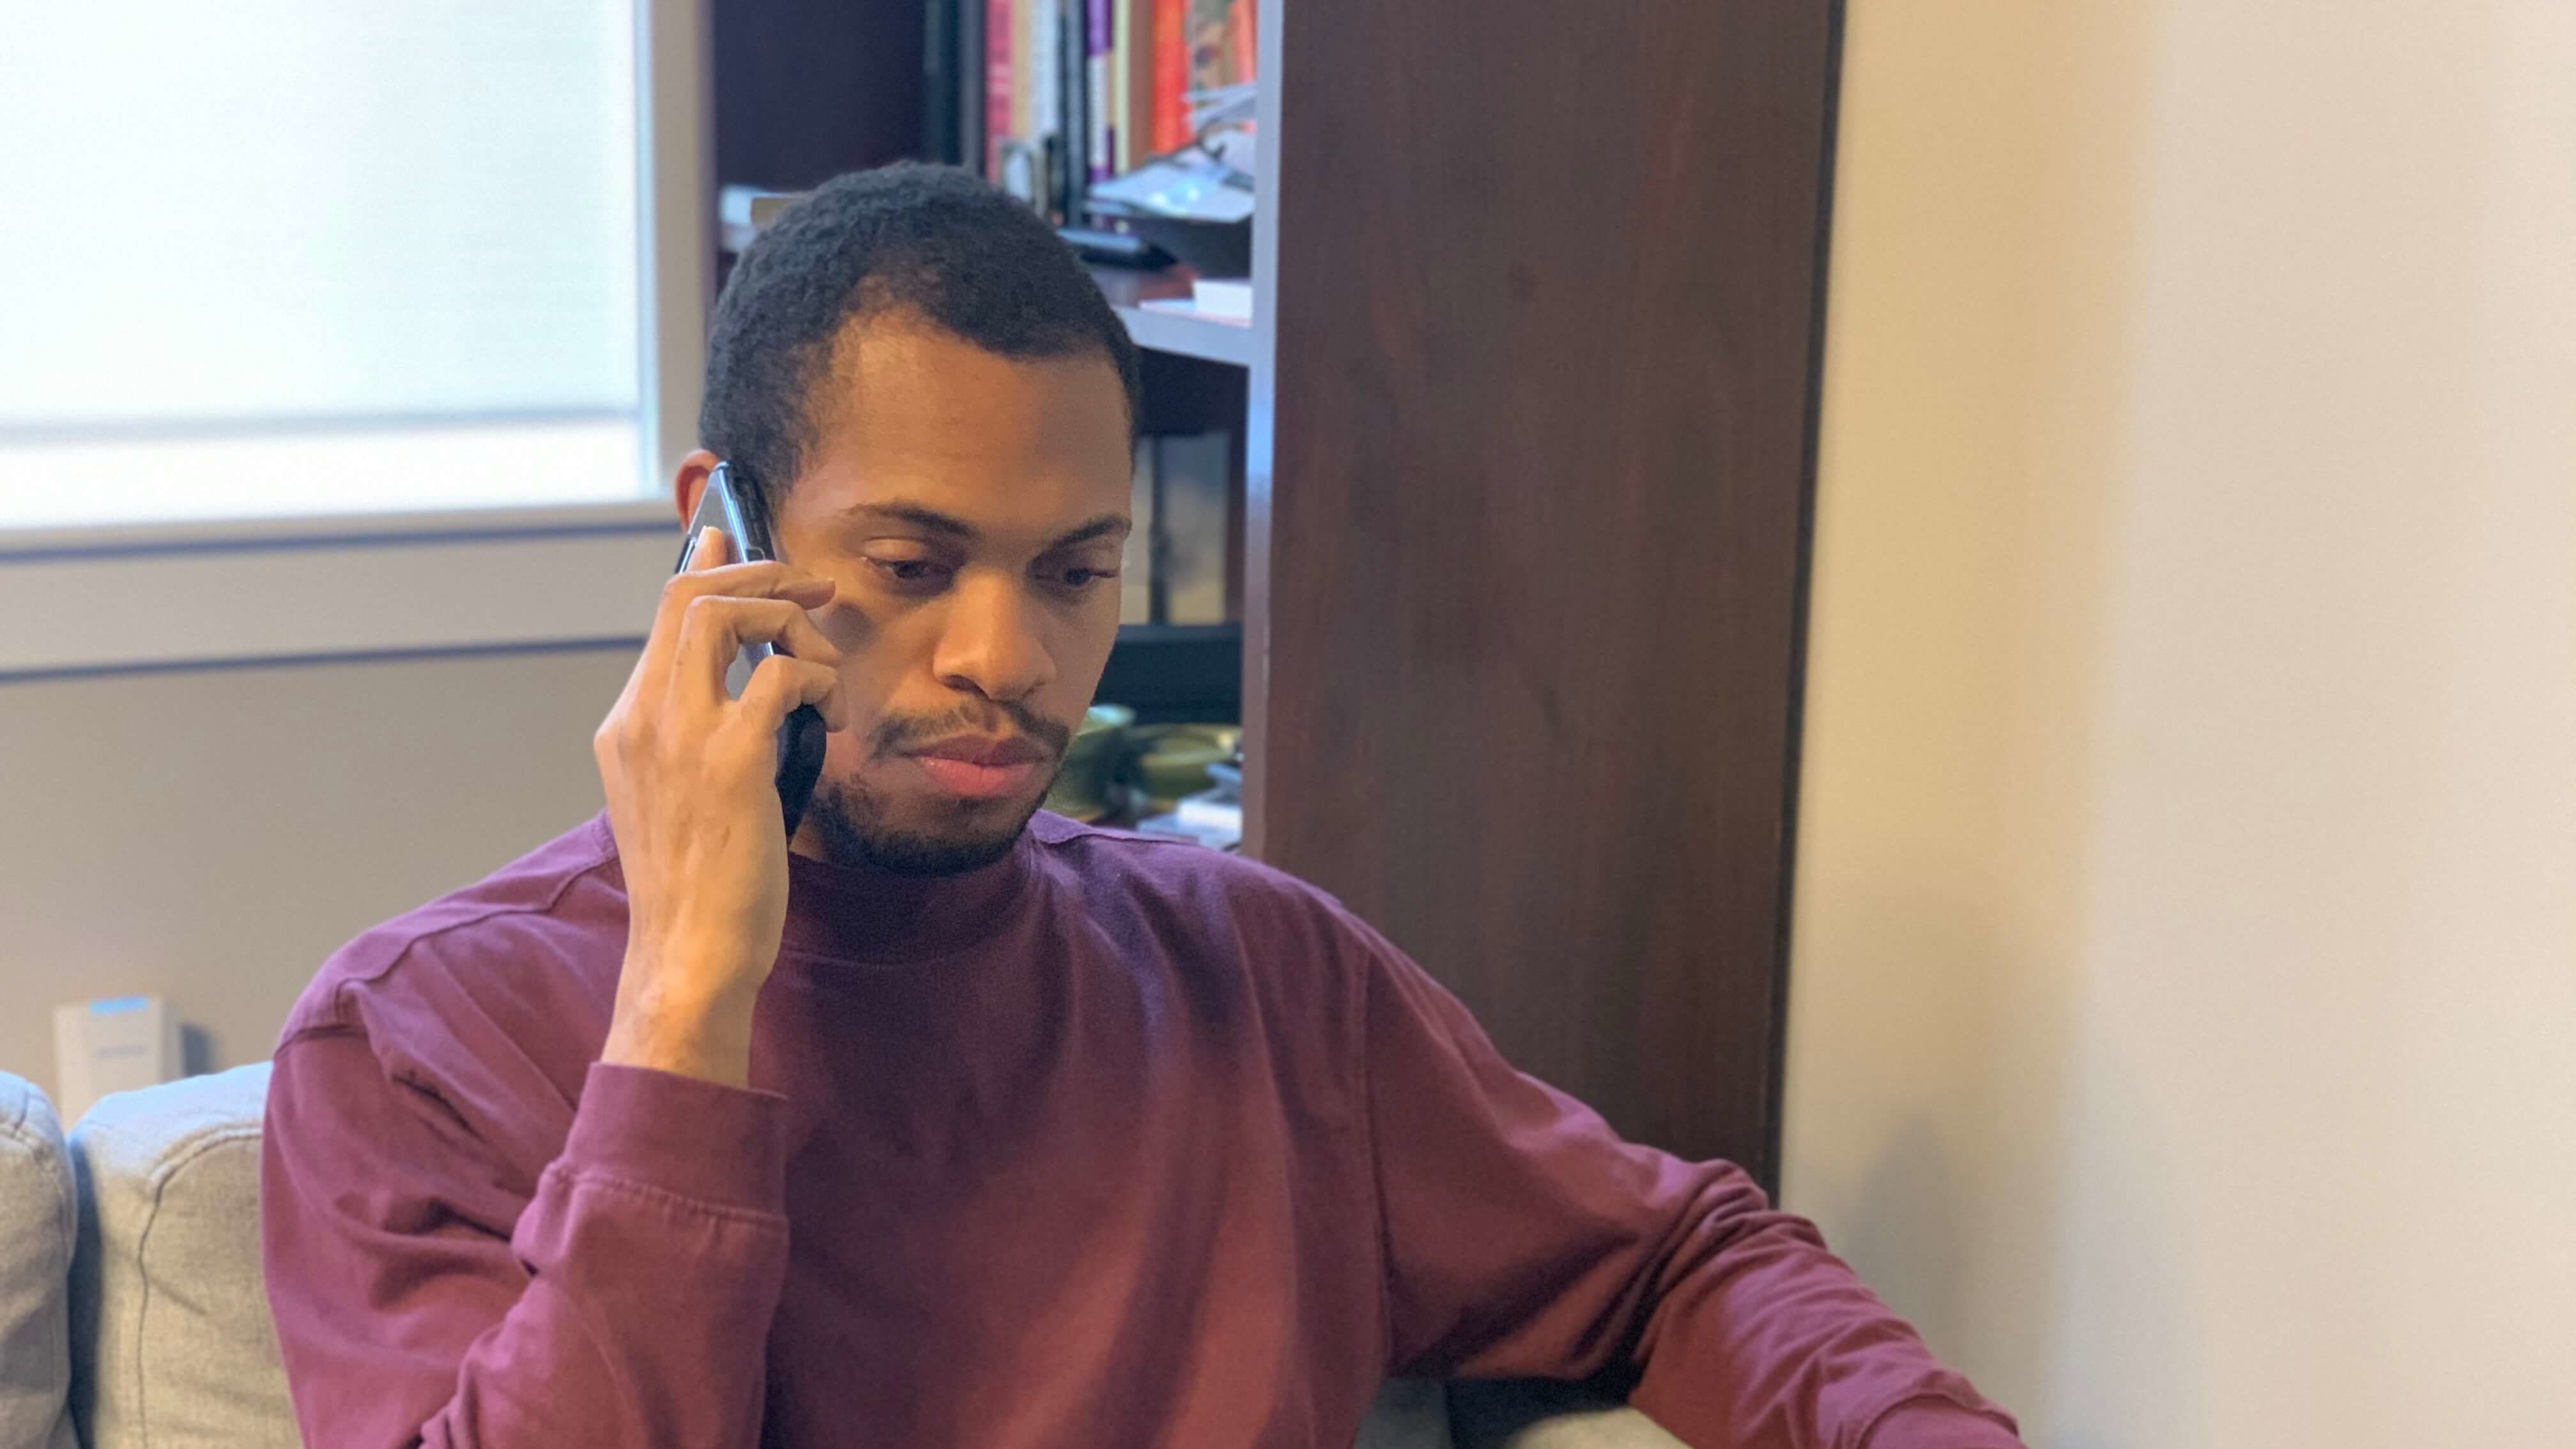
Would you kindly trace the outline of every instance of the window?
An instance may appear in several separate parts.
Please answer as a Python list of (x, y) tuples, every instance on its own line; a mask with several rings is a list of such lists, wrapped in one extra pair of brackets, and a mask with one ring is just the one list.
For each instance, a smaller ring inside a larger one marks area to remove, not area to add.
[[(13, 214), (0, 229), (0, 616), (78, 562), (189, 554), (218, 627), (176, 655), (297, 653), (305, 645), (222, 626), (227, 598), (256, 594), (265, 551), (310, 556), (317, 546), (392, 549), (363, 568), (428, 562), (424, 530), (454, 545), (459, 529), (518, 538), (666, 531), (649, 501), (693, 420), (707, 258), (696, 5), (660, 0), (258, 0), (215, 6), (167, 0), (19, 7), (9, 21), (12, 81), (0, 90), (0, 188)], [(0, 673), (46, 653), (0, 633)], [(366, 648), (364, 623), (333, 633), (331, 649)], [(445, 642), (433, 615), (427, 635), (409, 621), (397, 643)]]

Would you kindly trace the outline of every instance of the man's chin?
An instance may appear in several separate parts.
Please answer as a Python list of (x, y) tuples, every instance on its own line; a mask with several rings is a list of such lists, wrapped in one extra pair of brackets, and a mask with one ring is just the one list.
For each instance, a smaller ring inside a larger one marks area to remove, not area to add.
[(860, 787), (827, 780), (819, 784), (808, 812), (827, 860), (842, 867), (916, 876), (951, 876), (982, 869), (1007, 856), (1044, 800), (1044, 790), (1028, 798), (1012, 800), (970, 800), (953, 797), (893, 799)]

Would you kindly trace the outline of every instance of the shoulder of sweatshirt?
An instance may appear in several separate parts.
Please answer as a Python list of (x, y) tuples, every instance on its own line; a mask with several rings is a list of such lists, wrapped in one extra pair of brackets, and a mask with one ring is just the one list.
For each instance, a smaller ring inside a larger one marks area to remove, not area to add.
[(1087, 927), (1126, 947), (1142, 947), (1184, 973), (1211, 1019), (1228, 1019), (1227, 1002), (1247, 997), (1266, 1036), (1288, 1056), (1308, 1059), (1317, 1070), (1338, 1078), (1357, 1062), (1371, 980), (1403, 959), (1400, 952), (1326, 891), (1270, 866), (1193, 843), (1145, 837), (1040, 814), (1031, 827), (1041, 849), (1040, 862), (1061, 898), (1075, 901)]
[(407, 1042), (424, 1047), (485, 1025), (511, 1034), (550, 1020), (576, 1030), (595, 1008), (602, 1023), (613, 996), (624, 909), (623, 888), (605, 818), (596, 816), (486, 877), (363, 932), (327, 959), (290, 1011), (281, 1034), (281, 1047), (307, 1035), (354, 1032), (366, 1036), (381, 1058)]
[(1042, 811), (1030, 822), (1044, 868), (1079, 894), (1086, 908), (1096, 913), (1130, 902), (1151, 902), (1218, 925), (1232, 925), (1261, 943), (1310, 944), (1337, 950), (1378, 948), (1382, 944), (1346, 906), (1324, 889), (1250, 858), (1192, 843), (1085, 824)]

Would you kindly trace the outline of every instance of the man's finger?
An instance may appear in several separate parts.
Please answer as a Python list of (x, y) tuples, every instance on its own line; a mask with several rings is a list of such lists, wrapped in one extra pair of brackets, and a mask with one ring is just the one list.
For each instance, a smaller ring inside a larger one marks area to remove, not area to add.
[(839, 731), (847, 727), (847, 712), (836, 671), (816, 662), (775, 654), (757, 666), (737, 706), (744, 723), (774, 733), (798, 704), (814, 704), (830, 730)]
[(834, 582), (774, 560), (738, 564), (724, 562), (730, 547), (720, 529), (705, 529), (686, 569), (671, 576), (665, 585), (637, 672), (645, 692), (660, 693), (678, 647), (687, 612), (698, 600), (715, 596), (786, 600), (805, 610), (829, 603), (837, 590)]
[(721, 527), (711, 525), (698, 530), (688, 550), (684, 572), (699, 572), (721, 566), (731, 561), (733, 556), (730, 538)]
[(828, 668), (838, 664), (843, 654), (813, 623), (796, 599), (708, 595), (687, 605), (670, 663), (668, 686), (675, 695), (685, 694), (699, 708), (714, 705), (722, 699), (725, 678), (738, 652), (748, 644), (767, 643), (794, 657)]

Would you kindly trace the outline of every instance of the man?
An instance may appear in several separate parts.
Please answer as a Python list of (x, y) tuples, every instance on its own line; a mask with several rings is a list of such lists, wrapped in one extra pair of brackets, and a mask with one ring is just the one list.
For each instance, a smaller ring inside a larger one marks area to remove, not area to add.
[[(1114, 313), (1041, 220), (959, 172), (906, 167), (838, 179), (794, 209), (744, 257), (715, 314), (701, 441), (675, 480), (685, 520), (719, 460), (771, 507), (780, 562), (734, 563), (719, 534), (668, 587), (635, 672), (595, 738), (606, 814), (474, 886), (361, 936), (326, 965), (292, 1014), (275, 1059), (262, 1183), (268, 1285), (305, 1441), (321, 1449), (397, 1446), (1345, 1447), (1384, 1376), (1635, 1376), (1634, 1403), (1691, 1443), (1961, 1449), (2014, 1444), (2011, 1427), (1738, 1171), (1624, 1145), (1587, 1109), (1506, 1066), (1457, 1002), (1333, 900), (1254, 863), (1082, 826), (1036, 810), (1115, 639), (1139, 362)], [(831, 726), (822, 782), (792, 843), (772, 783), (774, 731), (800, 701)], [(779, 645), (735, 700), (722, 676), (745, 641)]]

